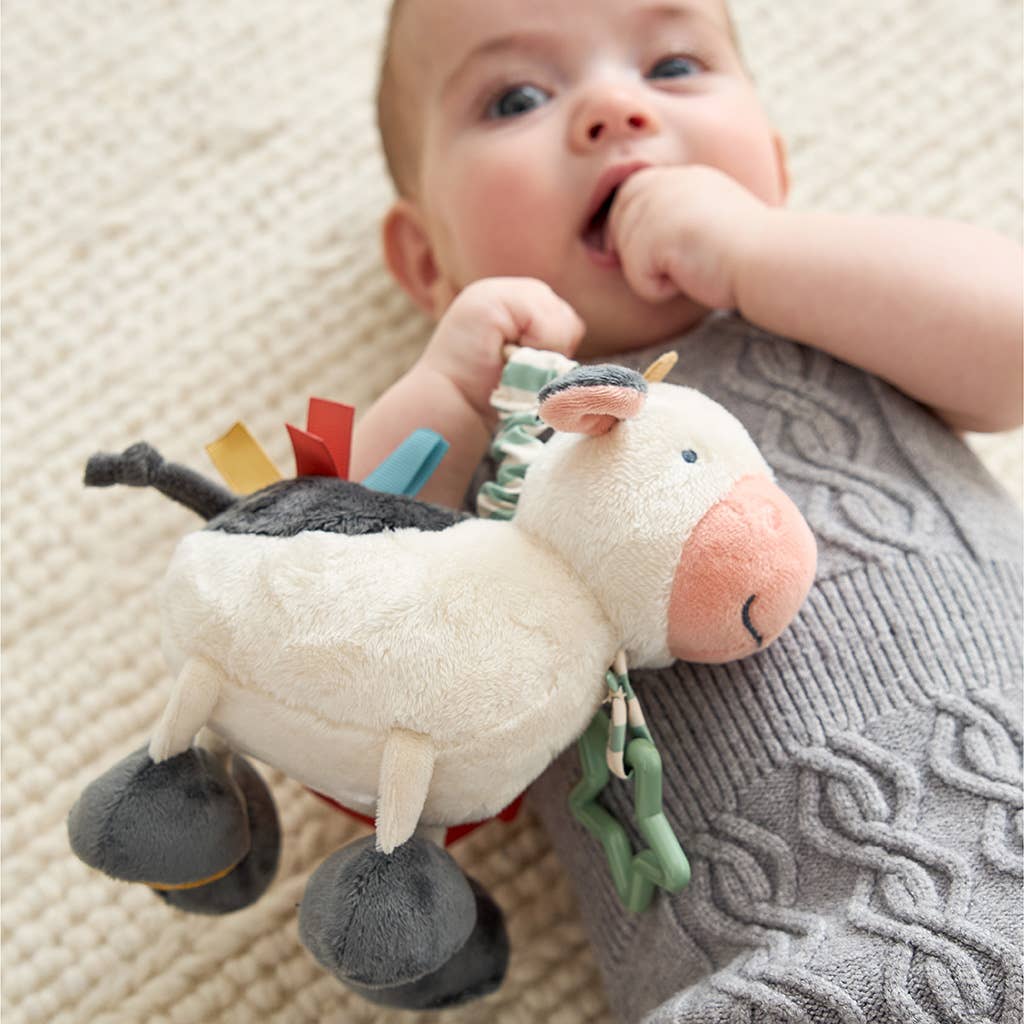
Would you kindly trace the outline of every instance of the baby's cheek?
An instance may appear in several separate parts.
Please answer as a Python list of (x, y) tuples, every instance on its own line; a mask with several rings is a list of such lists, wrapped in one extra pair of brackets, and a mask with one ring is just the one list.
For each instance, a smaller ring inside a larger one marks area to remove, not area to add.
[(516, 149), (503, 158), (476, 159), (466, 174), (451, 182), (451, 206), (455, 240), (463, 269), (474, 277), (511, 275), (549, 278), (557, 259), (558, 236), (564, 229), (565, 209), (551, 201), (556, 190), (543, 181), (536, 164), (530, 161), (527, 154)]
[(770, 126), (760, 109), (738, 98), (723, 110), (708, 113), (714, 120), (713, 130), (694, 132), (700, 151), (690, 154), (693, 162), (709, 165), (727, 174), (765, 202), (775, 204), (783, 199), (776, 151)]

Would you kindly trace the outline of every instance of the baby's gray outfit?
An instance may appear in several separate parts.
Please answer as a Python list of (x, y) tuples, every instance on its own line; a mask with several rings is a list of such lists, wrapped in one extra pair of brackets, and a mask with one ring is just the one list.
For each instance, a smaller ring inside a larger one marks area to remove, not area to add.
[[(754, 328), (734, 315), (714, 315), (678, 342), (614, 360), (641, 369), (669, 346), (681, 356), (668, 380), (696, 387), (727, 407), (742, 421), (817, 536), (819, 559), (816, 582), (796, 621), (770, 648), (741, 662), (718, 666), (684, 664), (632, 675), (664, 762), (664, 809), (692, 863), (692, 882), (676, 896), (658, 895), (648, 911), (636, 916), (621, 908), (598, 844), (568, 816), (567, 792), (580, 776), (575, 748), (565, 753), (530, 792), (576, 887), (583, 918), (595, 944), (613, 1008), (623, 1020), (704, 1024), (789, 1021), (889, 1023), (912, 1022), (1020, 1021), (1024, 1002), (1021, 962), (1022, 805), (1021, 774), (1022, 581), (1020, 511), (961, 442), (929, 412), (879, 379), (819, 352)], [(630, 817), (631, 784), (614, 782), (608, 803), (622, 820)]]

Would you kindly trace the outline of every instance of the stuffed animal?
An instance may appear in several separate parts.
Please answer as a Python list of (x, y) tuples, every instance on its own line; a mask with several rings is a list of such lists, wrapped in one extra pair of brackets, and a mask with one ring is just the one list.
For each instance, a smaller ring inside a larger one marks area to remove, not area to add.
[(677, 658), (718, 663), (754, 653), (772, 641), (796, 614), (814, 577), (815, 549), (810, 532), (737, 419), (695, 390), (653, 382), (617, 366), (577, 367), (540, 391), (539, 416), (554, 432), (526, 473), (514, 518), (504, 522), (478, 519), (337, 479), (312, 475), (278, 482), (240, 499), (142, 445), (92, 463), (93, 483), (152, 483), (209, 518), (206, 527), (179, 542), (162, 585), (163, 648), (175, 682), (149, 743), (89, 786), (69, 814), (69, 833), (77, 856), (114, 877), (146, 882), (180, 908), (213, 914), (246, 905), (263, 892), (273, 873), (279, 836), (269, 792), (241, 755), (250, 754), (338, 802), (376, 817), (376, 833), (329, 856), (309, 881), (300, 910), (300, 938), (322, 965), (365, 997), (389, 1005), (421, 1008), (453, 1005), (493, 990), (504, 976), (509, 949), (499, 908), (435, 841), (446, 826), (490, 817), (511, 802), (562, 750), (583, 735), (605, 698), (610, 665), (662, 666)]

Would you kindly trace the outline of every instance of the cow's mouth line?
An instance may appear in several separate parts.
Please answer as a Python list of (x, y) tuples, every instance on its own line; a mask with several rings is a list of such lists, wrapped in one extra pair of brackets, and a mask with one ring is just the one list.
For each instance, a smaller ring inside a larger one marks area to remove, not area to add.
[(763, 637), (758, 633), (753, 624), (750, 617), (750, 608), (757, 595), (755, 594), (749, 596), (744, 603), (742, 611), (742, 618), (743, 624), (755, 641), (758, 648), (762, 647), (763, 641)]

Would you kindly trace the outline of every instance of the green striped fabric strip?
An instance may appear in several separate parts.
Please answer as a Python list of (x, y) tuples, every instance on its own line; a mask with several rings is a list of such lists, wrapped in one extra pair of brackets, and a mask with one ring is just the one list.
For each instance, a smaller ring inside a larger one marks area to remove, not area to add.
[(477, 495), (477, 514), (482, 518), (508, 520), (513, 518), (524, 479), (529, 466), (544, 445), (537, 436), (547, 428), (537, 415), (537, 394), (546, 384), (572, 369), (576, 363), (557, 353), (517, 346), (511, 353), (490, 403), (498, 411), (498, 426), (489, 453), (498, 465), (495, 480), (484, 483)]
[[(539, 351), (520, 348), (518, 352), (513, 354), (506, 365), (501, 384), (510, 391), (515, 390), (534, 396), (552, 379), (551, 366), (546, 364), (546, 360), (534, 361), (531, 356), (520, 357), (520, 353)], [(554, 376), (558, 376), (567, 371), (558, 369)]]

